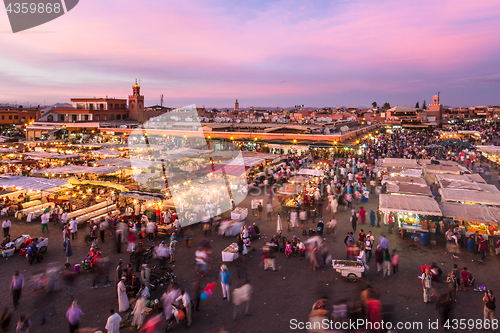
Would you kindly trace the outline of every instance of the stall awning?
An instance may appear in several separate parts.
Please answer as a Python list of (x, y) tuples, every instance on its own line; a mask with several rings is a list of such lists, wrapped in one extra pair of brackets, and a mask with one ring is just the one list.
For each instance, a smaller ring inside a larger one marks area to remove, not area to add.
[(481, 191), (467, 190), (458, 189), (441, 188), (439, 191), (443, 201), (460, 202), (469, 202), (475, 204), (492, 205), (496, 205), (500, 206), (500, 195), (495, 193), (485, 191)]
[(405, 195), (387, 194), (380, 194), (379, 199), (379, 206), (381, 211), (398, 212), (420, 214), (425, 215), (438, 216), (442, 216), (440, 208), (437, 202), (432, 197), (422, 196)]
[(486, 181), (478, 174), (466, 174), (462, 175), (446, 174), (436, 174), (435, 176), (436, 180), (441, 181), (446, 180), (451, 182), (455, 181), (472, 182), (482, 183), (486, 183)]
[(469, 172), (466, 168), (459, 166), (455, 166), (435, 165), (428, 165), (424, 168), (427, 173), (440, 174), (451, 174), (460, 175), (460, 174)]
[(244, 157), (242, 158), (236, 158), (226, 162), (223, 164), (230, 165), (250, 166), (254, 166), (263, 163), (265, 160), (263, 158), (251, 157)]
[(104, 148), (99, 150), (93, 151), (92, 150), (92, 154), (100, 156), (118, 156), (121, 154), (123, 154), (123, 152), (117, 152), (117, 151), (106, 148)]
[(120, 166), (128, 168), (133, 167), (142, 169), (151, 167), (161, 165), (162, 161), (153, 161), (145, 159), (135, 158), (109, 158), (101, 160), (95, 163), (96, 165), (107, 166)]
[(418, 164), (416, 159), (392, 158), (384, 158), (381, 162), (377, 163), (381, 166), (387, 167), (402, 168), (407, 168), (416, 169), (423, 168)]
[(120, 197), (126, 197), (134, 199), (142, 200), (147, 201), (160, 201), (165, 200), (168, 198), (166, 196), (160, 193), (154, 193), (135, 191), (128, 191), (126, 192), (122, 192), (120, 193)]
[(304, 189), (304, 186), (297, 185), (291, 184), (285, 184), (280, 188), (279, 188), (277, 192), (280, 194), (291, 195), (299, 193)]
[(36, 170), (33, 170), (32, 173), (39, 174), (46, 174), (44, 173), (53, 174), (107, 174), (115, 172), (126, 168), (123, 167), (109, 166), (92, 167), (84, 166), (68, 165), (66, 166), (49, 168)]
[(488, 207), (448, 202), (444, 202), (442, 205), (442, 210), (443, 216), (447, 217), (476, 222), (483, 223), (500, 223), (500, 209), (493, 207)]
[(176, 149), (168, 150), (163, 150), (161, 153), (161, 158), (168, 160), (173, 159), (177, 159), (189, 157), (194, 157), (201, 154), (207, 154), (211, 152), (210, 150), (199, 149), (187, 148), (180, 148)]
[(77, 158), (80, 156), (77, 154), (73, 154), (65, 155), (56, 153), (44, 152), (31, 152), (27, 153), (23, 153), (23, 155), (27, 156), (33, 159), (64, 159), (73, 158)]
[(391, 184), (400, 184), (417, 185), (425, 187), (428, 186), (426, 182), (423, 178), (419, 177), (413, 177), (407, 176), (409, 177), (401, 176), (384, 176), (382, 182), (382, 184), (388, 183)]
[(307, 175), (319, 177), (320, 176), (323, 174), (323, 170), (307, 169), (300, 169), (298, 173), (296, 174), (301, 175)]
[(10, 177), (0, 177), (0, 187), (9, 188), (15, 187), (19, 189), (28, 190), (39, 191), (47, 190), (59, 186), (66, 184), (68, 180), (62, 179), (50, 179), (31, 177), (15, 176)]
[(302, 176), (295, 176), (288, 179), (288, 181), (289, 183), (304, 184), (310, 181), (311, 178), (310, 177)]
[(408, 194), (413, 195), (421, 195), (428, 196), (432, 197), (432, 193), (429, 187), (428, 186), (426, 187), (417, 185), (401, 184), (388, 184), (387, 188), (387, 192), (390, 193)]
[(249, 166), (237, 165), (216, 164), (213, 169), (212, 166), (208, 166), (204, 168), (194, 171), (193, 172), (193, 173), (204, 174), (214, 173), (222, 175), (223, 174), (234, 176), (240, 176), (248, 170), (251, 168)]

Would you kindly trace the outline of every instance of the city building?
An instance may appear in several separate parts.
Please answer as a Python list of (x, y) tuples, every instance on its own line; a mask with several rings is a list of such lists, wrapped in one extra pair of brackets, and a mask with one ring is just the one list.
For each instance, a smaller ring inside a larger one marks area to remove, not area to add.
[(443, 107), (441, 103), (440, 105), (440, 94), (439, 92), (433, 96), (433, 103), (428, 105), (427, 116), (427, 121), (432, 125), (442, 126)]
[(13, 107), (0, 107), (0, 125), (21, 125), (30, 123), (39, 118), (41, 114), (41, 110), (40, 107), (28, 108), (23, 108), (22, 106), (17, 108)]
[(405, 106), (396, 106), (386, 110), (385, 115), (387, 122), (394, 125), (400, 125), (406, 127), (424, 127), (428, 126), (426, 114), (422, 110)]
[(234, 104), (234, 111), (239, 111), (239, 103), (237, 98)]

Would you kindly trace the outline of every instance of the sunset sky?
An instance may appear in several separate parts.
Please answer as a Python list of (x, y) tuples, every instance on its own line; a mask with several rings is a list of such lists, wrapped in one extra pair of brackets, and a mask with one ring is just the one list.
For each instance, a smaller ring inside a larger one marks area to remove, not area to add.
[(395, 1), (389, 0), (362, 1), (228, 0), (182, 1), (148, 0), (82, 0), (74, 9), (58, 19), (24, 32), (13, 34), (5, 10), (0, 8), (0, 103), (37, 104), (67, 102), (73, 97), (108, 97), (126, 98), (136, 77), (141, 79), (141, 91), (145, 96), (147, 105), (159, 104), (160, 94), (164, 94), (164, 105), (175, 107), (191, 104), (214, 107), (231, 107), (235, 98), (239, 99), (241, 107), (258, 106), (277, 106), (284, 107), (302, 104), (313, 107), (338, 106), (369, 106), (372, 102), (414, 106), (416, 102), (431, 101), (433, 94), (440, 91), (442, 104), (459, 107), (477, 105), (500, 105), (500, 4), (498, 0), (470, 1), (444, 0)]

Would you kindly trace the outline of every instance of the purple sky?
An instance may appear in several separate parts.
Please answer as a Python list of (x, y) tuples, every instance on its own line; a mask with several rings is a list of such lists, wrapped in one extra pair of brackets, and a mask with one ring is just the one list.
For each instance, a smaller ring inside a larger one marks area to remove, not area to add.
[(0, 103), (33, 104), (67, 102), (72, 97), (109, 97), (126, 98), (136, 77), (140, 78), (147, 105), (159, 103), (160, 94), (164, 94), (165, 105), (175, 107), (191, 104), (231, 108), (235, 98), (239, 98), (241, 107), (258, 106), (276, 106), (285, 107), (300, 104), (317, 107), (332, 106), (369, 106), (372, 102), (414, 106), (416, 102), (431, 101), (433, 93), (440, 91), (442, 104), (456, 106), (500, 104), (500, 7), (498, 0), (458, 1), (454, 0), (386, 1), (294, 1), (229, 1), (225, 0), (181, 1), (83, 0), (69, 13), (51, 22), (24, 32), (12, 34), (5, 10), (0, 10)]

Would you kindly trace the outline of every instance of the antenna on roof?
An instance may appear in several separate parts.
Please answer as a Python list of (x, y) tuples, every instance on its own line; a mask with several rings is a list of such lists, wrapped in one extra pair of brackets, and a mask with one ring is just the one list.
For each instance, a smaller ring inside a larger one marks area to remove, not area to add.
[(162, 94), (159, 96), (161, 97), (160, 102), (161, 109), (163, 109), (163, 107), (164, 95)]

